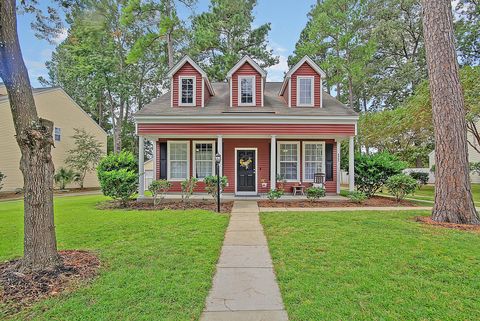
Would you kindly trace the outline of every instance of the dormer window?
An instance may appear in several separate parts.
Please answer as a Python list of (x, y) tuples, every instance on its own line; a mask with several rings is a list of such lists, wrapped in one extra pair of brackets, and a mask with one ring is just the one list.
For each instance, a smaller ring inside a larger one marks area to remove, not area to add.
[(240, 91), (239, 92), (239, 105), (242, 106), (255, 106), (256, 102), (255, 101), (255, 76), (239, 76)]
[(180, 87), (179, 96), (180, 106), (195, 106), (196, 96), (195, 98), (196, 88), (196, 77), (192, 76), (193, 77), (187, 76), (183, 76), (179, 77), (179, 89)]
[(314, 96), (313, 98), (314, 90), (314, 77), (312, 76), (300, 76), (296, 78), (298, 82), (297, 84), (297, 88), (298, 92), (297, 96), (298, 100), (297, 102), (297, 106), (306, 106), (310, 107), (314, 105)]

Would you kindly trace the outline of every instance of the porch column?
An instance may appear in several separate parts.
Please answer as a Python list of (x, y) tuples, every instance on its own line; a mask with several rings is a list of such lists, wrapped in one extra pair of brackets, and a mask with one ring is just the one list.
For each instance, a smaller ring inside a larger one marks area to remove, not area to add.
[(224, 158), (223, 151), (223, 139), (222, 135), (218, 135), (217, 138), (217, 149), (218, 153), (222, 156), (221, 159), (221, 161), (219, 165), (219, 175), (222, 176), (223, 176), (223, 162)]
[(341, 140), (337, 139), (336, 141), (337, 159), (337, 166), (336, 164), (337, 172), (337, 194), (341, 193), (340, 192), (341, 180)]
[(276, 136), (272, 134), (271, 139), (270, 168), (270, 178), (271, 176), (270, 189), (272, 190), (276, 189)]
[(349, 139), (349, 191), (354, 191), (354, 138), (352, 135)]
[(138, 198), (143, 198), (144, 196), (145, 185), (144, 181), (145, 177), (144, 172), (144, 140), (143, 136), (139, 136), (139, 152), (138, 156), (139, 178), (138, 194)]
[(153, 161), (153, 181), (156, 180), (157, 180), (157, 142), (156, 140), (152, 140), (151, 142), (153, 146), (153, 153), (152, 157)]

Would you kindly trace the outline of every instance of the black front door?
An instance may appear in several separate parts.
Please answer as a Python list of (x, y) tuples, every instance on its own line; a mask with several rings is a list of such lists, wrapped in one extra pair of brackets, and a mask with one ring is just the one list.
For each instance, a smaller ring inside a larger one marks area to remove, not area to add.
[(255, 150), (237, 150), (237, 158), (236, 156), (237, 164), (237, 192), (255, 192), (256, 190), (255, 181), (256, 183), (256, 171), (255, 154)]

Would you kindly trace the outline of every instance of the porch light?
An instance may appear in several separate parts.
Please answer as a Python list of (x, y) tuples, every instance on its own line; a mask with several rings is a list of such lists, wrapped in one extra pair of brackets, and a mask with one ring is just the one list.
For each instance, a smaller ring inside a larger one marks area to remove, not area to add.
[(215, 156), (215, 162), (217, 165), (220, 164), (221, 160), (221, 156), (218, 152)]

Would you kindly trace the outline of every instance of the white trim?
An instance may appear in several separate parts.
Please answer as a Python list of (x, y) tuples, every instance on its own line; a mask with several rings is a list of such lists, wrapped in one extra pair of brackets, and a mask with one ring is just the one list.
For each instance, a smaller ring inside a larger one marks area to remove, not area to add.
[[(314, 107), (315, 103), (314, 98), (315, 100), (315, 84), (314, 86), (315, 80), (315, 76), (297, 76), (296, 99), (296, 107)], [(311, 103), (309, 104), (300, 104), (300, 80), (302, 80), (303, 79), (310, 79), (311, 81)]]
[(315, 181), (312, 179), (308, 179), (308, 181), (305, 177), (305, 146), (309, 144), (313, 144), (315, 145), (317, 144), (322, 145), (322, 157), (323, 155), (322, 164), (322, 173), (326, 174), (326, 166), (325, 161), (326, 163), (325, 146), (326, 146), (325, 141), (303, 141), (302, 144), (302, 170), (303, 168), (302, 174), (302, 178), (303, 182), (311, 182)]
[(204, 78), (202, 78), (201, 91), (202, 92), (201, 97), (201, 107), (205, 107), (205, 96), (204, 89), (205, 91), (204, 81), (205, 83)]
[(264, 104), (264, 91), (265, 79), (263, 76), (261, 79), (261, 105), (263, 108)]
[(359, 118), (358, 116), (316, 116), (312, 115), (298, 116), (278, 116), (273, 113), (269, 115), (248, 115), (243, 114), (219, 115), (190, 115), (186, 116), (178, 115), (170, 116), (166, 115), (156, 116), (134, 116), (136, 122), (141, 123), (216, 123), (220, 121), (224, 123), (240, 124), (251, 123), (258, 123), (263, 124), (267, 123), (280, 124), (293, 124), (297, 123), (308, 124), (356, 124)]
[[(258, 193), (258, 166), (257, 168), (258, 162), (258, 148), (256, 147), (236, 147), (238, 148), (234, 148), (234, 164), (235, 174), (234, 185), (235, 195), (257, 195)], [(255, 152), (255, 191), (253, 192), (246, 192), (242, 191), (238, 192), (237, 189), (237, 163), (238, 165), (237, 152), (239, 150), (254, 150)]]
[(153, 156), (151, 160), (153, 161), (153, 180), (156, 180), (157, 178), (157, 140), (155, 139), (156, 140), (152, 140), (153, 146)]
[(187, 178), (191, 177), (190, 176), (190, 148), (191, 146), (190, 141), (186, 140), (170, 140), (168, 141), (167, 142), (167, 180), (170, 181), (182, 181), (185, 179), (175, 178), (171, 178), (170, 168), (170, 164), (171, 160), (170, 161), (171, 154), (170, 149), (170, 145), (174, 143), (183, 143), (187, 145)]
[(171, 86), (170, 90), (171, 102), (171, 107), (174, 107), (174, 98), (173, 100), (174, 92), (174, 78), (172, 77), (170, 77), (170, 88)]
[(336, 147), (337, 151), (336, 155), (337, 157), (336, 161), (337, 163), (336, 167), (337, 173), (336, 177), (337, 181), (336, 187), (337, 191), (337, 194), (340, 194), (341, 185), (340, 187), (341, 179), (341, 141), (340, 139), (336, 139)]
[(280, 96), (282, 94), (286, 86), (286, 80), (290, 78), (296, 70), (306, 62), (307, 63), (323, 78), (321, 79), (326, 79), (326, 74), (310, 57), (306, 56), (305, 56), (290, 69), (285, 76), (285, 78), (279, 93)]
[(233, 107), (233, 88), (232, 79), (229, 79), (230, 95), (230, 107)]
[[(197, 106), (196, 103), (196, 76), (179, 76), (178, 79), (178, 105), (183, 107), (184, 106), (188, 106), (193, 107)], [(193, 98), (192, 103), (182, 103), (181, 99), (182, 95), (182, 80), (184, 79), (193, 79)]]
[[(238, 102), (238, 106), (256, 106), (256, 76), (254, 75), (240, 75), (242, 76), (238, 76), (238, 78), (237, 83), (238, 81), (237, 90)], [(242, 103), (241, 100), (241, 80), (243, 80), (244, 79), (252, 79), (252, 103)]]
[(247, 55), (237, 62), (233, 68), (229, 70), (226, 77), (231, 78), (236, 71), (247, 62), (255, 69), (259, 72), (262, 77), (266, 77), (267, 73), (267, 72), (260, 67), (252, 58)]
[(288, 85), (288, 91), (289, 89), (288, 98), (288, 107), (291, 107), (292, 104), (291, 103), (292, 98), (290, 97), (292, 97), (291, 92), (291, 78), (289, 78)]
[[(194, 140), (192, 143), (192, 160), (193, 164), (192, 169), (192, 177), (196, 177), (197, 176), (196, 169), (196, 144), (212, 144), (212, 175), (215, 175), (215, 148), (216, 144), (215, 140)], [(199, 178), (199, 182), (204, 180)]]
[(276, 175), (279, 174), (280, 170), (280, 155), (279, 155), (281, 148), (280, 150), (280, 145), (283, 144), (293, 144), (297, 145), (297, 179), (289, 179), (284, 181), (289, 182), (301, 182), (300, 171), (301, 160), (300, 155), (300, 141), (277, 141), (277, 156), (276, 154), (277, 162), (277, 171)]
[(276, 177), (277, 173), (276, 158), (277, 150), (276, 135), (271, 135), (271, 139), (270, 146), (271, 144), (270, 157), (270, 185), (270, 190), (275, 190), (276, 188)]
[(144, 159), (144, 137), (139, 135), (138, 140), (139, 138), (138, 145), (139, 143), (138, 162), (138, 180), (139, 178), (138, 187), (138, 195), (139, 199), (144, 197), (145, 187), (145, 180)]
[(208, 81), (208, 76), (206, 72), (192, 59), (187, 55), (181, 59), (175, 66), (171, 68), (167, 74), (167, 77), (173, 78), (173, 77), (180, 68), (187, 62), (191, 64), (202, 76), (202, 77), (206, 79), (207, 83), (207, 86), (209, 90), (214, 97), (215, 93), (211, 84), (209, 80)]
[(320, 77), (320, 108), (323, 108), (323, 78)]
[(353, 192), (355, 188), (354, 173), (354, 137), (352, 136), (350, 137), (349, 138), (349, 191), (352, 192)]

